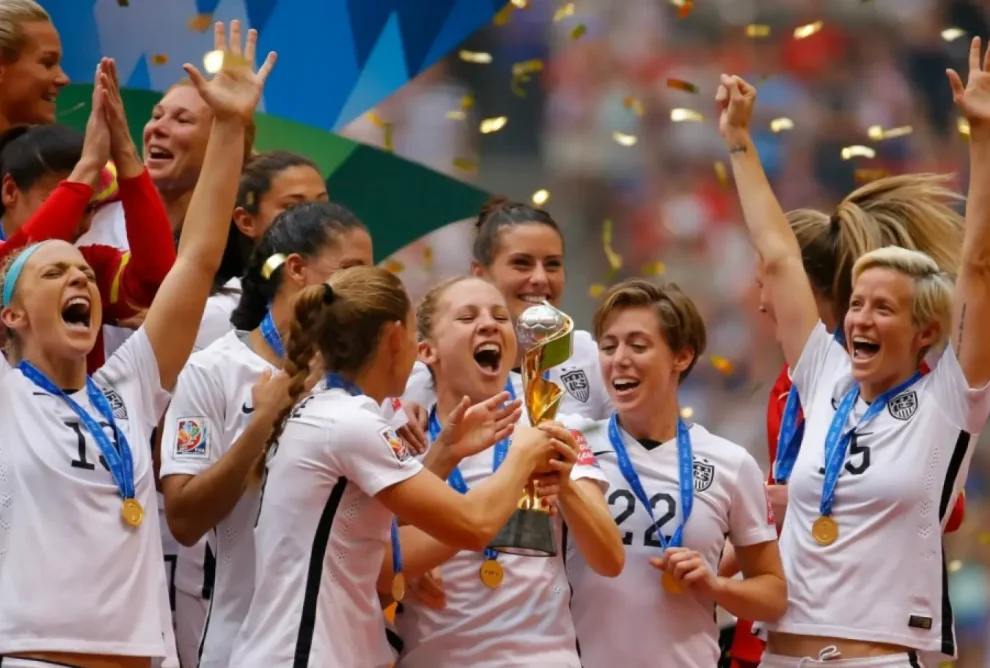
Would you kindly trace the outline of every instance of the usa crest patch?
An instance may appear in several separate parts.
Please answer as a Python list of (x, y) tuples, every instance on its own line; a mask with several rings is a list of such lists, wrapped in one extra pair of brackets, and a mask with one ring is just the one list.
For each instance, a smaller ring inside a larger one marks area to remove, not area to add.
[(178, 459), (206, 459), (208, 455), (208, 439), (207, 420), (202, 417), (192, 417), (178, 419), (177, 432), (174, 451), (174, 456)]
[(398, 463), (402, 464), (411, 459), (411, 455), (405, 444), (392, 427), (386, 426), (379, 430), (379, 435), (385, 443), (392, 455)]
[(561, 379), (566, 389), (570, 394), (583, 403), (587, 403), (590, 396), (590, 386), (587, 376), (583, 370), (577, 368), (577, 370), (566, 372), (561, 375)]
[(113, 415), (115, 419), (128, 419), (127, 411), (123, 401), (119, 394), (112, 388), (101, 388), (111, 407)]
[(905, 421), (911, 418), (916, 412), (918, 405), (917, 393), (913, 390), (899, 395), (888, 402), (888, 410), (891, 416), (900, 420)]
[(693, 459), (693, 469), (694, 475), (693, 486), (695, 492), (702, 492), (706, 490), (712, 485), (714, 477), (714, 466), (706, 460)]

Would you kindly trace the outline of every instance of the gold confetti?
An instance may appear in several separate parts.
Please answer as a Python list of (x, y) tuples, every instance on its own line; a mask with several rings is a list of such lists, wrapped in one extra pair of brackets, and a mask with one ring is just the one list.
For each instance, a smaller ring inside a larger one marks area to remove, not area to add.
[(394, 274), (398, 274), (402, 272), (406, 267), (400, 262), (392, 258), (388, 258), (384, 263), (384, 268), (388, 271)]
[(531, 199), (534, 205), (538, 206), (542, 206), (550, 199), (550, 194), (548, 190), (544, 189), (541, 189), (533, 193)]
[(720, 161), (716, 161), (714, 164), (714, 168), (720, 187), (725, 188), (728, 184), (728, 174), (727, 169), (724, 163)]
[(966, 137), (970, 137), (970, 125), (967, 119), (963, 117), (957, 117), (957, 129), (960, 134)]
[(726, 375), (730, 375), (733, 373), (734, 369), (732, 362), (726, 358), (718, 355), (712, 355), (710, 359), (713, 366), (718, 372)]
[(610, 219), (606, 219), (603, 224), (602, 240), (604, 252), (609, 263), (610, 269), (613, 274), (621, 269), (623, 260), (621, 256), (614, 251), (612, 247), (613, 233), (613, 224)]
[(820, 31), (823, 26), (823, 22), (820, 20), (813, 23), (800, 26), (794, 29), (794, 33), (793, 34), (795, 39), (801, 39), (809, 37)]
[(424, 269), (428, 271), (432, 270), (433, 266), (434, 256), (433, 250), (431, 246), (426, 246), (423, 251), (423, 257)]
[(983, 532), (978, 535), (978, 542), (982, 545), (990, 545), (990, 533)]
[(376, 111), (372, 110), (372, 111), (367, 112), (367, 117), (370, 122), (378, 128), (383, 129), (386, 125), (385, 121), (381, 117)]
[(745, 31), (748, 38), (762, 38), (770, 36), (770, 26), (763, 24), (748, 24)]
[(198, 14), (189, 19), (188, 26), (189, 30), (196, 32), (204, 32), (210, 28), (213, 22), (213, 17), (209, 14)]
[(521, 9), (528, 9), (530, 5), (529, 4), (529, 0), (511, 0), (511, 4), (515, 6), (516, 8)]
[(466, 119), (466, 113), (462, 110), (452, 110), (446, 112), (446, 117), (451, 120), (462, 121)]
[(580, 38), (586, 34), (587, 29), (585, 23), (578, 23), (570, 32), (570, 39), (576, 40)]
[(857, 183), (862, 185), (873, 182), (886, 177), (890, 176), (890, 172), (883, 169), (856, 169), (854, 172), (854, 177)]
[(772, 132), (777, 133), (793, 129), (794, 127), (793, 121), (789, 118), (785, 117), (781, 117), (772, 120), (770, 124), (770, 128)]
[(947, 42), (951, 42), (961, 37), (965, 34), (965, 31), (959, 28), (952, 27), (942, 30), (940, 34), (943, 40)]
[(488, 134), (496, 132), (504, 128), (508, 120), (506, 116), (502, 116), (485, 119), (483, 119), (480, 124), (479, 129), (482, 134)]
[(467, 62), (478, 64), (490, 64), (492, 61), (492, 57), (490, 53), (482, 52), (476, 52), (465, 50), (460, 50), (458, 55), (461, 60)]
[(478, 164), (476, 160), (469, 158), (453, 158), (453, 166), (458, 169), (472, 173), (476, 172), (478, 168)]
[(635, 135), (627, 134), (616, 131), (612, 133), (613, 139), (619, 144), (626, 147), (630, 147), (636, 144), (638, 140)]
[(512, 69), (512, 77), (510, 85), (511, 90), (517, 95), (521, 97), (525, 97), (526, 93), (522, 85), (531, 81), (531, 74), (541, 72), (544, 68), (544, 63), (542, 59), (532, 59), (513, 64)]
[(882, 126), (876, 125), (869, 127), (867, 133), (871, 140), (875, 141), (879, 141), (901, 137), (911, 134), (913, 130), (912, 126), (901, 126), (885, 130)]
[(666, 81), (666, 88), (684, 91), (690, 93), (698, 93), (698, 89), (696, 85), (687, 81), (673, 78), (668, 78)]
[(223, 52), (218, 50), (208, 52), (204, 57), (203, 64), (207, 73), (216, 74), (222, 68), (223, 62)]
[(690, 419), (694, 413), (693, 408), (689, 407), (685, 407), (681, 409), (681, 417), (684, 419)]
[(383, 128), (383, 142), (384, 150), (389, 153), (394, 153), (393, 123), (389, 122), (385, 122)]
[(593, 283), (589, 288), (589, 296), (594, 299), (598, 298), (606, 291), (606, 286), (600, 283)]
[(844, 161), (856, 157), (874, 158), (876, 155), (876, 151), (870, 147), (859, 145), (851, 145), (853, 146), (844, 147), (841, 151), (841, 156)]
[(671, 3), (678, 8), (678, 19), (684, 19), (689, 15), (693, 9), (695, 3), (691, 0), (670, 0)]
[(630, 109), (638, 116), (643, 116), (644, 112), (644, 108), (642, 103), (639, 99), (632, 96), (626, 96), (623, 101), (625, 108)]
[(516, 6), (511, 3), (509, 3), (495, 15), (493, 21), (495, 25), (502, 26), (506, 25), (510, 20), (513, 14), (517, 10)]
[(159, 66), (167, 64), (168, 58), (167, 54), (161, 53), (163, 54), (154, 54), (151, 59), (153, 65)]
[(647, 276), (664, 274), (665, 270), (665, 263), (658, 261), (646, 264), (641, 269), (641, 274)]
[(960, 571), (963, 567), (963, 562), (959, 560), (953, 560), (948, 564), (947, 568), (948, 572), (952, 573)]
[(698, 112), (691, 109), (681, 108), (671, 109), (670, 116), (671, 121), (676, 122), (700, 122), (704, 120), (702, 115)]
[(473, 107), (474, 103), (474, 99), (473, 95), (469, 94), (465, 94), (462, 98), (460, 104), (462, 110), (466, 110)]
[(568, 2), (556, 10), (553, 17), (553, 22), (557, 23), (569, 17), (574, 15), (575, 8), (574, 3)]

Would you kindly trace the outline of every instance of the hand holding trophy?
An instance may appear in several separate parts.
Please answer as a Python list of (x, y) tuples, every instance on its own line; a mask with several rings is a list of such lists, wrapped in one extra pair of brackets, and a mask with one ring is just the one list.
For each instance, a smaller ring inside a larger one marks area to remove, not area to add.
[[(564, 392), (562, 388), (543, 376), (546, 371), (565, 362), (572, 354), (573, 320), (547, 302), (527, 308), (519, 317), (516, 327), (517, 338), (524, 352), (521, 370), (524, 402), (531, 426), (554, 420)], [(537, 484), (532, 481), (527, 485), (516, 511), (489, 546), (499, 552), (527, 556), (556, 556), (556, 548), (552, 520), (547, 508), (542, 504)]]

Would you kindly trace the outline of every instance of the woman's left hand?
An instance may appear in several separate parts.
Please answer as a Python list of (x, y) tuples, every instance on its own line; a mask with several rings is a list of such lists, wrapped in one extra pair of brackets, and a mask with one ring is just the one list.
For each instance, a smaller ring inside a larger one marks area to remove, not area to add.
[(243, 49), (241, 43), (241, 23), (236, 20), (230, 23), (230, 38), (228, 43), (224, 23), (216, 22), (214, 29), (214, 50), (222, 53), (222, 64), (212, 80), (207, 80), (194, 65), (186, 63), (183, 67), (203, 99), (211, 108), (216, 119), (238, 119), (246, 124), (251, 121), (261, 96), (264, 84), (276, 61), (276, 53), (270, 52), (258, 71), (254, 70), (257, 41), (257, 30), (249, 29)]
[(718, 588), (718, 576), (710, 570), (698, 552), (685, 548), (670, 547), (665, 550), (662, 557), (650, 557), (650, 564), (659, 570), (671, 573), (676, 579), (685, 583), (694, 591), (709, 596), (713, 598)]
[(573, 468), (579, 461), (581, 448), (578, 442), (578, 433), (571, 430), (556, 422), (541, 423), (538, 428), (548, 434), (555, 440), (563, 443), (568, 446), (561, 457), (550, 461), (549, 466), (556, 473), (560, 490), (565, 490), (570, 483)]
[(397, 430), (397, 434), (404, 440), (411, 451), (417, 455), (425, 453), (429, 446), (425, 431), (428, 415), (426, 410), (420, 405), (410, 402), (401, 402), (401, 410), (405, 411), (408, 421), (403, 427)]
[(559, 509), (557, 504), (559, 495), (561, 490), (561, 473), (549, 473), (536, 476), (533, 481), (537, 486), (538, 495), (541, 501), (541, 505), (552, 515), (556, 515)]

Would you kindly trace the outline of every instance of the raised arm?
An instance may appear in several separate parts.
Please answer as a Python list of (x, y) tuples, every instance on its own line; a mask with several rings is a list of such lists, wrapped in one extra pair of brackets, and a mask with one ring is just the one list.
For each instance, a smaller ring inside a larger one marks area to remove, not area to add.
[(215, 49), (224, 52), (223, 66), (210, 82), (193, 65), (185, 64), (184, 68), (202, 97), (212, 109), (214, 118), (201, 173), (190, 202), (175, 264), (165, 279), (149, 311), (144, 327), (156, 355), (162, 387), (171, 388), (192, 350), (209, 292), (222, 257), (236, 196), (243, 159), (242, 147), (246, 124), (251, 120), (260, 97), (265, 79), (276, 61), (272, 52), (256, 74), (253, 67), (257, 38), (256, 30), (249, 30), (243, 54), (239, 21), (232, 21), (229, 47), (222, 22), (215, 25)]
[(723, 75), (716, 99), (721, 109), (719, 128), (728, 148), (735, 181), (750, 239), (763, 265), (765, 281), (774, 309), (778, 334), (786, 361), (791, 368), (795, 366), (808, 339), (818, 320), (818, 314), (811, 286), (803, 267), (800, 247), (772, 190), (750, 136), (748, 128), (756, 95), (756, 89), (737, 76)]
[(966, 209), (966, 225), (959, 274), (955, 283), (952, 343), (970, 388), (983, 387), (990, 379), (990, 348), (983, 337), (990, 326), (990, 52), (981, 60), (981, 39), (973, 38), (970, 49), (968, 81), (964, 87), (960, 76), (953, 70), (946, 70), (955, 102), (970, 123), (970, 167), (968, 199)]

